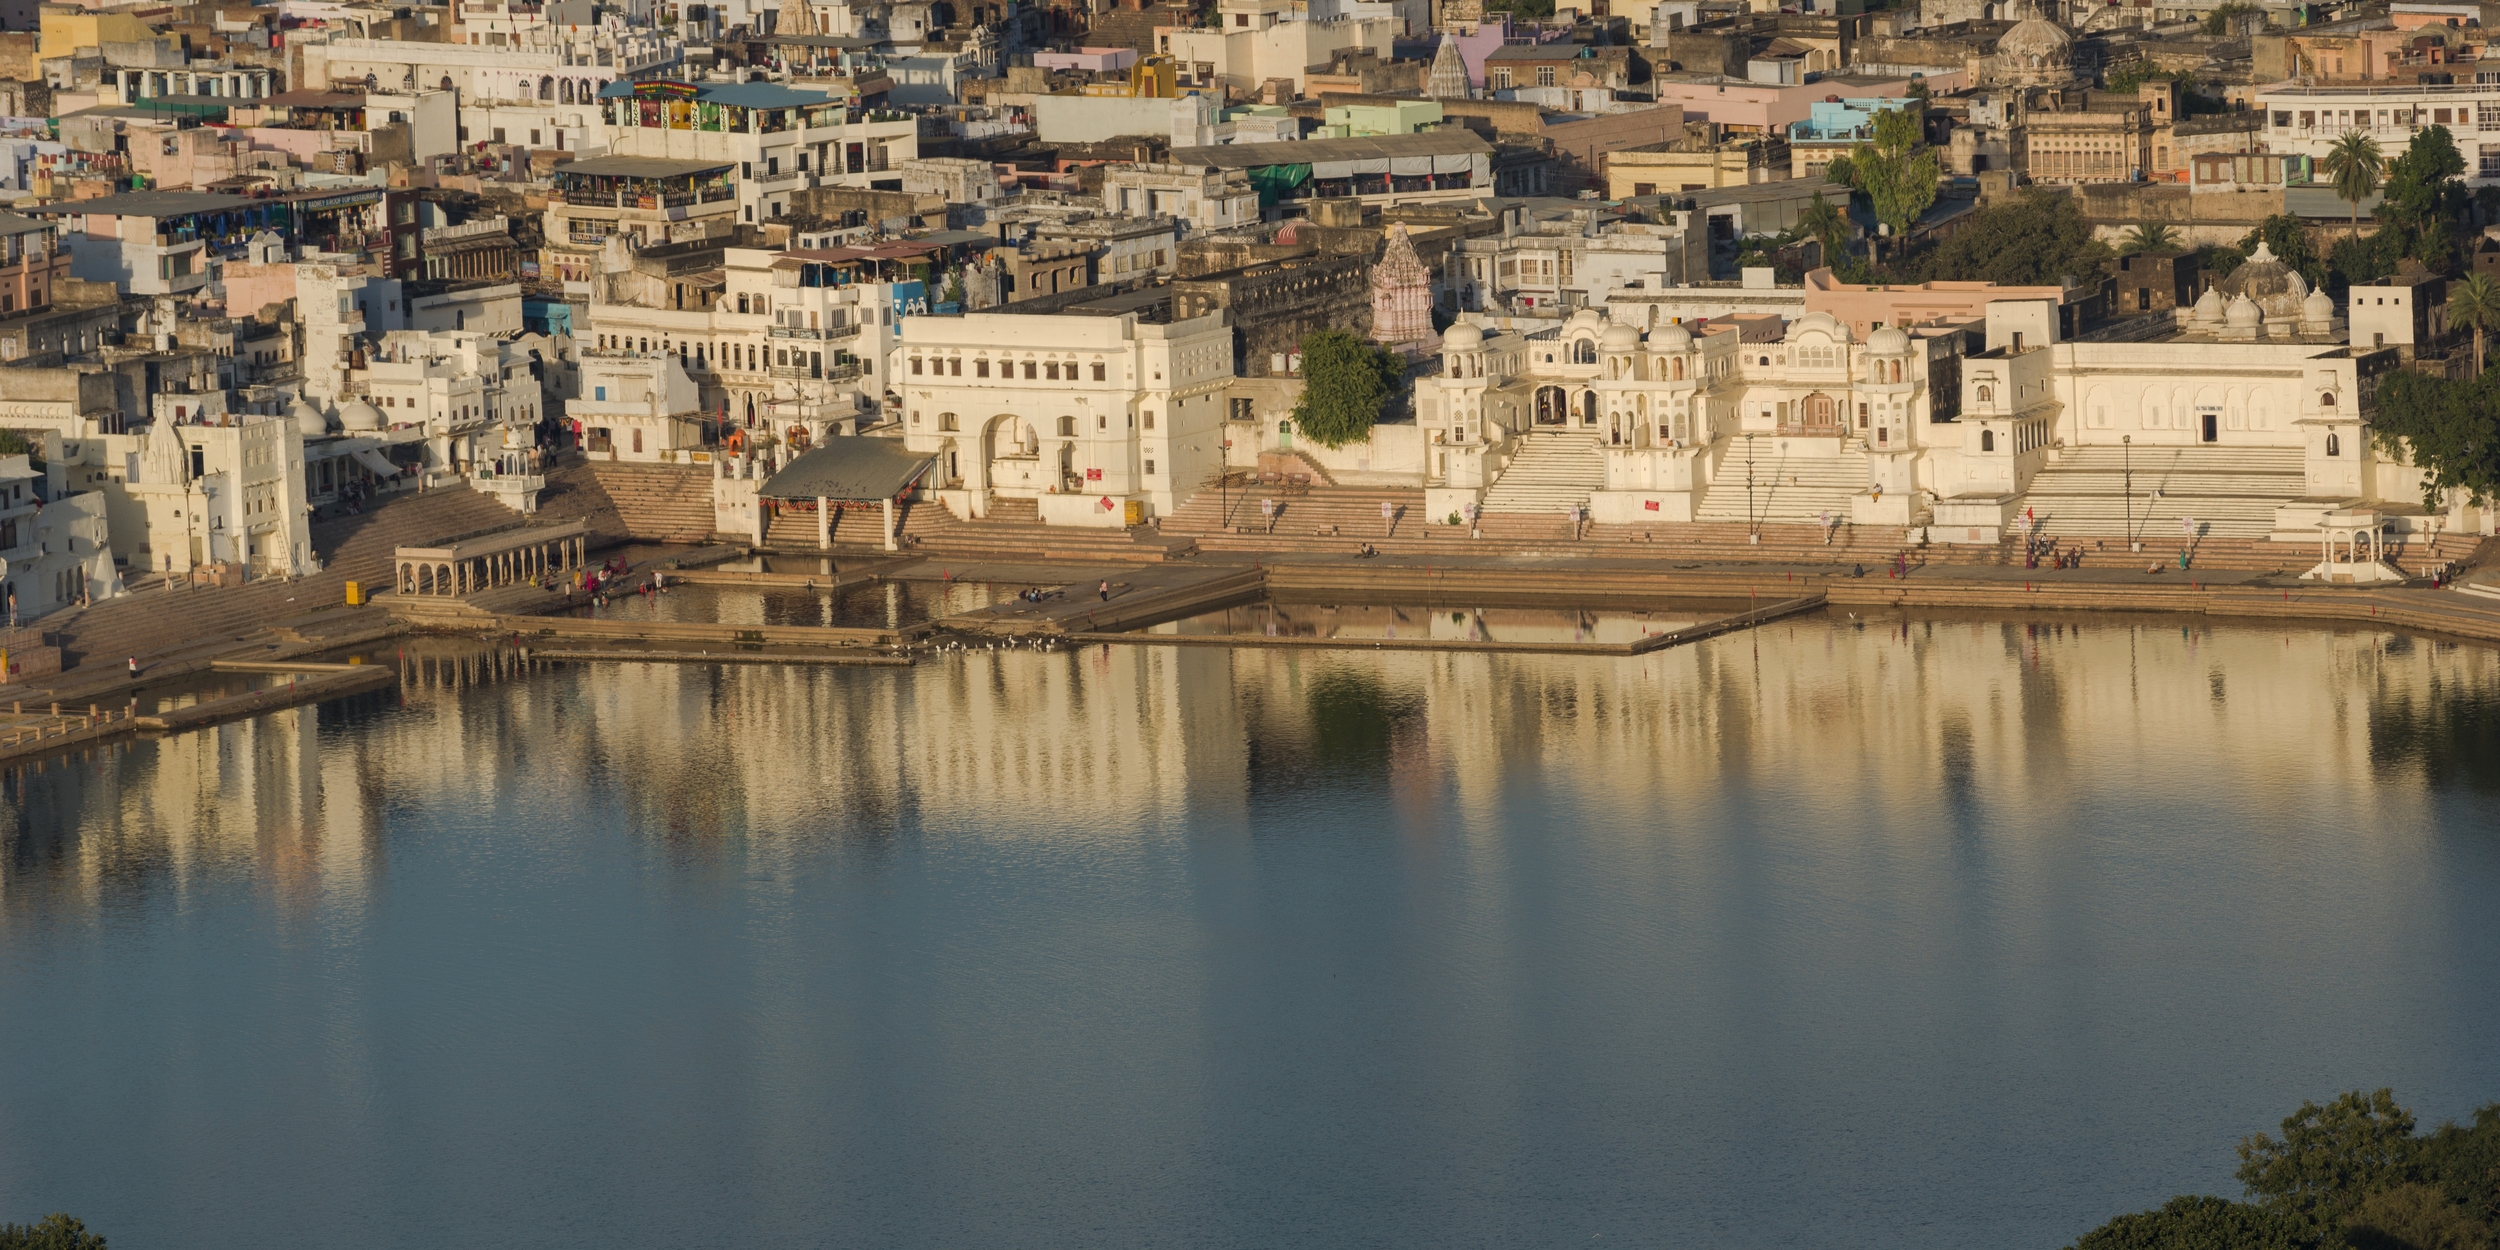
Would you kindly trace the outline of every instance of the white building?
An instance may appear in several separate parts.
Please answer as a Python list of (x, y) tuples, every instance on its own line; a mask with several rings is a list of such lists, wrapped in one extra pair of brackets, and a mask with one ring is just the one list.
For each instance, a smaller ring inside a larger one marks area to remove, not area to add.
[[(1584, 505), (1599, 522), (1805, 523), (1919, 527), (1934, 541), (1996, 544), (2026, 518), (2061, 536), (2176, 546), (2211, 538), (2316, 543), (2329, 518), (2403, 531), (2480, 528), (2488, 523), (2458, 498), (2437, 514), (2421, 509), (2420, 472), (2375, 450), (2367, 430), (2377, 379), (2402, 363), (2377, 304), (2349, 330), (2327, 297), (2261, 252), (2160, 336), (2068, 341), (2053, 300), (1998, 299), (1975, 327), (1882, 325), (1862, 338), (1828, 312), (1654, 325), (1581, 311), (1558, 327), (1519, 334), (1463, 322), (1444, 335), (1442, 374), (1417, 383), (1417, 417), (1427, 436), (1427, 515), (1437, 520), (1474, 510), (1555, 514)], [(1959, 344), (1974, 327), (1985, 349), (1966, 355)], [(2363, 287), (2356, 297), (2391, 297), (2399, 288)]]
[(360, 402), (378, 409), (382, 427), (421, 427), (428, 443), (424, 464), (426, 473), (472, 475), (501, 462), (502, 453), (536, 446), (535, 427), (546, 415), (534, 365), (522, 350), (500, 336), (472, 331), (398, 331), (385, 336), (357, 381), (367, 398), (344, 403), (339, 418), (348, 429), (371, 428), (369, 415), (355, 410)]
[(1389, 60), (1394, 39), (1406, 34), (1403, 18), (1384, 16), (1310, 18), (1301, 0), (1221, 0), (1215, 29), (1172, 29), (1159, 34), (1157, 51), (1173, 57), (1187, 83), (1203, 86), (1226, 86), (1247, 95), (1270, 79), (1291, 80), (1297, 93), (1307, 90), (1309, 70), (1329, 65), (1337, 51), (1366, 48)]
[(74, 496), (45, 502), (44, 471), (33, 469), (27, 455), (0, 456), (0, 577), (5, 583), (5, 609), (13, 625), (65, 608), (110, 597), (121, 592), (101, 496)]
[(2411, 141), (2415, 132), (2430, 125), (2446, 126), (2465, 160), (2468, 183), (2500, 180), (2500, 82), (2304, 85), (2288, 81), (2257, 89), (2255, 105), (2267, 115), (2262, 142), (2263, 151), (2325, 159), (2336, 139), (2356, 130), (2375, 139), (2391, 162)]
[(648, 462), (688, 462), (709, 447), (702, 428), (706, 415), (698, 387), (675, 355), (659, 352), (588, 349), (581, 354), (581, 395), (568, 403), (568, 416), (580, 428), (582, 448), (595, 459)]
[(304, 84), (318, 88), (371, 81), (377, 91), (405, 91), (427, 88), (458, 93), (458, 139), (463, 142), (504, 142), (596, 154), (604, 145), (596, 93), (611, 82), (659, 73), (683, 64), (683, 44), (675, 37), (609, 20), (585, 29), (572, 26), (512, 32), (477, 30), (478, 44), (305, 38), (306, 32), (290, 32), (290, 43), (302, 60)]
[(891, 368), (901, 400), (906, 446), (938, 458), (930, 487), (960, 517), (986, 516), (992, 498), (1033, 498), (1046, 523), (1113, 527), (1172, 512), (1212, 479), (1222, 461), (1223, 397), (1232, 376), (1232, 336), (1221, 313), (1165, 323), (1132, 312), (1115, 315), (995, 313), (905, 318)]
[(816, 186), (902, 188), (898, 164), (918, 157), (918, 120), (908, 115), (852, 108), (821, 91), (799, 90), (780, 83), (688, 83), (668, 81), (616, 82), (603, 89), (600, 101), (610, 156), (734, 165), (739, 219), (750, 224), (782, 215), (795, 191)]

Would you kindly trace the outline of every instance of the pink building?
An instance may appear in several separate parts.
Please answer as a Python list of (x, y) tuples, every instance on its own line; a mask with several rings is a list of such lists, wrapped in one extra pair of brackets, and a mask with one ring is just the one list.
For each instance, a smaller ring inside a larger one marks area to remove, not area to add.
[(1998, 300), (2047, 301), (2063, 305), (2086, 292), (2054, 286), (2002, 286), (1986, 282), (1938, 281), (1915, 285), (1869, 285), (1838, 282), (1829, 267), (1808, 272), (1804, 280), (1804, 312), (1825, 312), (1848, 325), (1854, 338), (1862, 342), (1879, 326), (1956, 325), (1985, 319), (1987, 305)]
[[(1786, 133), (1789, 125), (1809, 118), (1813, 103), (1837, 96), (1850, 99), (1906, 97), (1912, 80), (1845, 78), (1828, 75), (1813, 82), (1790, 85), (1768, 84), (1718, 77), (1683, 80), (1661, 76), (1652, 83), (1659, 104), (1681, 104), (1687, 119), (1706, 120), (1747, 133)], [(1932, 92), (1943, 93), (1963, 87), (1966, 75), (1956, 72), (1925, 76), (1922, 80)]]

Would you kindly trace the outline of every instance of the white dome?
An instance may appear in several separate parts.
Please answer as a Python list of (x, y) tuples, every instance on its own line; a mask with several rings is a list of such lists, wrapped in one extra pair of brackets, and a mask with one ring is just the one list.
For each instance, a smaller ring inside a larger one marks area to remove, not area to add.
[(1600, 344), (1602, 349), (1609, 352), (1630, 352), (1638, 349), (1641, 339), (1639, 331), (1630, 325), (1618, 323), (1609, 326), (1601, 336)]
[(1584, 326), (1595, 330), (1602, 322), (1602, 316), (1596, 309), (1584, 307), (1575, 312), (1567, 321), (1566, 328), (1576, 328)]
[(1689, 351), (1693, 343), (1693, 335), (1683, 324), (1671, 324), (1655, 332), (1650, 343), (1655, 351), (1676, 353)]
[(1879, 355), (1906, 355), (1910, 349), (1910, 340), (1905, 331), (1893, 326), (1886, 326), (1875, 331), (1868, 341), (1869, 352)]
[(343, 429), (350, 431), (377, 431), (385, 427), (382, 413), (364, 400), (352, 400), (340, 408), (340, 422)]
[(2222, 321), (2225, 305), (2217, 287), (2208, 287), (2196, 303), (2193, 310), (2195, 322), (2201, 324), (2217, 324)]
[(2260, 325), (2263, 319), (2260, 307), (2243, 293), (2234, 298), (2225, 313), (2226, 324), (2233, 328), (2252, 328)]
[(1462, 321), (1452, 326), (1443, 336), (1442, 344), (1445, 351), (1474, 351), (1481, 348), (1484, 338), (1482, 330), (1473, 323)]
[(2303, 303), (2301, 319), (2304, 325), (2324, 327), (2330, 324), (2335, 314), (2334, 302), (2321, 288), (2312, 291)]
[(327, 421), (320, 411), (299, 397), (289, 405), (286, 414), (296, 425), (302, 437), (309, 439), (326, 436), (329, 430)]

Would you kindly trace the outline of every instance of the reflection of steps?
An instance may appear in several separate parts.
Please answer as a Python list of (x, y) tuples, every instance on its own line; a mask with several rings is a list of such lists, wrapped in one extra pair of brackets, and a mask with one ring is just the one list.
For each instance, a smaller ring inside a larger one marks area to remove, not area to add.
[(2057, 460), (2035, 476), (2023, 501), (2049, 535), (2119, 538), (2127, 535), (2130, 500), (2126, 469), (2132, 463), (2132, 506), (2135, 534), (2149, 546), (2177, 546), (2183, 538), (2182, 518), (2194, 518), (2206, 539), (2263, 539), (2273, 531), (2277, 509), (2305, 494), (2302, 450), (2204, 447), (2134, 449), (2083, 447), (2063, 449)]
[(1522, 436), (1518, 450), (1487, 491), (1481, 508), (1485, 514), (1522, 513), (1561, 517), (1571, 508), (1586, 504), (1592, 492), (1604, 486), (1604, 465), (1598, 436), (1592, 434), (1536, 432)]
[(1825, 512), (1844, 523), (1852, 514), (1852, 497), (1868, 490), (1869, 477), (1866, 453), (1852, 444), (1836, 457), (1809, 457), (1780, 454), (1774, 439), (1751, 439), (1752, 491), (1748, 494), (1748, 439), (1735, 439), (1718, 465), (1695, 514), (1696, 521), (1744, 524), (1749, 514), (1756, 522), (1818, 523)]

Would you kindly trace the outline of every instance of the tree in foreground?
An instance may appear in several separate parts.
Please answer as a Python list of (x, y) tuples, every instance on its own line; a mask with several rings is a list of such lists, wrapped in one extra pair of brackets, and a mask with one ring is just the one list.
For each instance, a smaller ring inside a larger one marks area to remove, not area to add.
[(2450, 293), (2450, 320), (2452, 324), (2468, 326), (2473, 331), (2474, 373), (2478, 378), (2484, 373), (2486, 336), (2489, 331), (2500, 328), (2500, 282), (2495, 282), (2488, 273), (2479, 270), (2468, 275)]
[(2500, 497), (2500, 378), (2488, 373), (2472, 380), (2455, 381), (2406, 370), (2387, 375), (2380, 384), (2377, 414), (2371, 425), (2372, 439), (2381, 450), (2424, 471), (2424, 506), (2437, 509), (2443, 496), (2462, 491), (2478, 503)]
[(2382, 153), (2376, 141), (2363, 132), (2357, 130), (2348, 132), (2336, 140), (2320, 164), (2337, 196), (2346, 200), (2351, 210), (2349, 237), (2357, 238), (2358, 204), (2378, 190), (2383, 167)]
[(2157, 1209), (2118, 1217), (2077, 1241), (2070, 1250), (2308, 1250), (2310, 1245), (2298, 1225), (2271, 1208), (2212, 1196), (2179, 1196)]
[(1313, 441), (1333, 450), (1368, 438), (1383, 409), (1394, 396), (1405, 370), (1398, 356), (1348, 331), (1319, 330), (1304, 337), (1301, 346), (1304, 389), (1293, 411), (1294, 428)]
[(55, 1213), (32, 1225), (0, 1224), (0, 1250), (107, 1250), (104, 1236), (88, 1232), (82, 1222), (64, 1213)]

